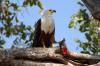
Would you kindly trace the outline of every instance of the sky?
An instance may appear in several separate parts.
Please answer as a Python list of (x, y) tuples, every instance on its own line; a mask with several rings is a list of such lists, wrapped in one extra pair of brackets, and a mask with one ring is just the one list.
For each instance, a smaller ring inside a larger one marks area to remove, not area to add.
[[(74, 40), (77, 38), (82, 39), (80, 40), (85, 40), (85, 38), (84, 34), (80, 33), (78, 30), (74, 29), (69, 29), (68, 26), (70, 22), (71, 18), (72, 15), (78, 12), (78, 11), (80, 7), (77, 3), (78, 0), (39, 0), (44, 4), (42, 5), (46, 8), (44, 9), (55, 9), (56, 11), (56, 12), (53, 16), (55, 23), (55, 37), (56, 41), (61, 41), (64, 37), (66, 40), (66, 45), (69, 49), (70, 51), (74, 51), (78, 52), (82, 49), (77, 49), (78, 45)], [(19, 18), (23, 23), (24, 21), (24, 24), (33, 26), (37, 20), (41, 17), (39, 13), (39, 9), (40, 10), (37, 6), (32, 6), (34, 7), (28, 7), (22, 10), (20, 14), (20, 12), (18, 13), (17, 13)], [(11, 37), (8, 39), (7, 40), (6, 45), (3, 47), (8, 48), (10, 48), (10, 45), (8, 44), (11, 44), (13, 39), (15, 38)], [(19, 4), (21, 4), (20, 0), (17, 0), (19, 2)], [(16, 0), (12, 0), (12, 1), (16, 1)]]

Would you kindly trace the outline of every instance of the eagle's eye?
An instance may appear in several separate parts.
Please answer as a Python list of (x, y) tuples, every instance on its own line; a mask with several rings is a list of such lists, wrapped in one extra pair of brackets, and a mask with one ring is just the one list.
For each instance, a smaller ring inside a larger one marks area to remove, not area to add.
[(48, 11), (49, 14), (51, 14), (57, 11), (50, 9)]

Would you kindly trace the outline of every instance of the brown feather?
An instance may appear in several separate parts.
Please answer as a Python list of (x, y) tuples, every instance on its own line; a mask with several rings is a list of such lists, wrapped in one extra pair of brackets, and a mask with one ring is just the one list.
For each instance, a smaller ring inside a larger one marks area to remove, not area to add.
[(35, 25), (35, 32), (33, 42), (32, 47), (45, 47), (43, 46), (48, 47), (52, 47), (54, 45), (52, 45), (55, 41), (54, 32), (55, 34), (55, 28), (52, 33), (47, 32), (49, 33), (45, 33), (45, 32), (41, 30), (41, 19), (39, 19), (37, 23)]

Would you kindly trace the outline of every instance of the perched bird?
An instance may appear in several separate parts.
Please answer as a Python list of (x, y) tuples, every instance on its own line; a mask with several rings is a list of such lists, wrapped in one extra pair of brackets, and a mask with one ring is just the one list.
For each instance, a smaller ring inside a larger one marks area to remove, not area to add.
[(63, 40), (59, 42), (60, 50), (60, 51), (63, 56), (67, 56), (65, 55), (69, 54), (69, 51), (65, 43), (65, 39), (63, 39)]
[(50, 10), (45, 10), (41, 12), (41, 17), (37, 22), (35, 25), (35, 30), (33, 42), (32, 47), (52, 47), (54, 42), (55, 42), (55, 36), (54, 38), (55, 30), (55, 25), (54, 20), (52, 14), (56, 12), (55, 10), (49, 9)]

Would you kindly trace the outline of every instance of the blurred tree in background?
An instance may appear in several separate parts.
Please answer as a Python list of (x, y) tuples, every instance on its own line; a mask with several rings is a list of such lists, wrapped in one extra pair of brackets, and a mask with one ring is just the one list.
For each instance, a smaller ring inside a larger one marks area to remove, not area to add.
[(79, 47), (83, 48), (82, 49), (82, 51), (80, 52), (85, 53), (96, 55), (99, 55), (100, 51), (100, 30), (99, 21), (94, 19), (89, 11), (82, 2), (78, 2), (78, 3), (81, 7), (79, 11), (70, 18), (72, 19), (69, 25), (69, 28), (73, 28), (77, 29), (81, 32), (84, 33), (85, 37), (86, 37), (86, 41), (83, 41), (79, 39), (76, 39), (76, 42), (79, 43)]
[[(5, 43), (5, 37), (8, 38), (11, 36), (15, 36), (16, 38), (13, 42), (12, 48), (16, 46), (18, 45), (16, 44), (21, 44), (21, 41), (24, 41), (24, 44), (28, 44), (27, 45), (31, 43), (32, 43), (32, 38), (34, 33), (32, 31), (32, 27), (31, 26), (27, 26), (22, 22), (21, 22), (19, 18), (18, 20), (17, 12), (20, 12), (22, 9), (27, 7), (28, 6), (37, 6), (41, 9), (42, 9), (42, 5), (40, 1), (38, 0), (20, 0), (22, 1), (22, 5), (20, 7), (18, 3), (19, 2), (14, 2), (13, 0), (13, 2), (10, 0), (0, 0), (0, 48), (3, 48), (3, 46)], [(19, 0), (15, 0), (17, 1)]]

